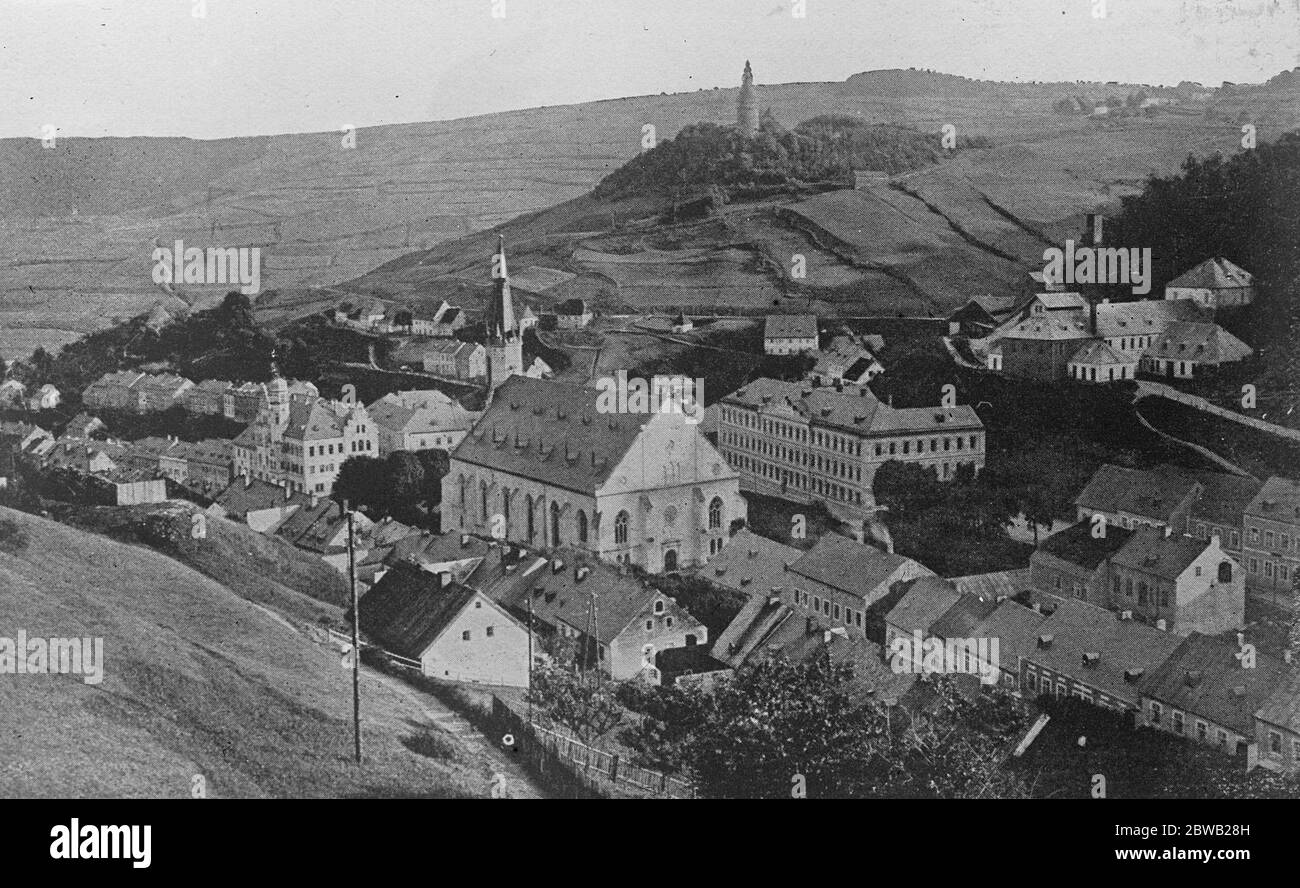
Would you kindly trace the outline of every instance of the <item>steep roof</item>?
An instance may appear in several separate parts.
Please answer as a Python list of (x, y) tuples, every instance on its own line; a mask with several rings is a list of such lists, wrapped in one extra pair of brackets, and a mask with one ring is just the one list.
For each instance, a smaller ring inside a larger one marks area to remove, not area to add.
[(1000, 596), (1013, 597), (1031, 587), (1031, 569), (1024, 569), (1004, 571), (950, 578), (950, 582), (963, 594), (973, 594), (996, 599)]
[[(419, 659), (470, 603), (480, 598), (495, 607), (492, 601), (471, 588), (453, 582), (442, 588), (438, 577), (413, 566), (400, 564), (390, 569), (384, 576), (359, 602), (360, 629), (393, 653), (412, 659)], [(503, 619), (509, 619), (507, 614), (502, 612)]]
[(1181, 534), (1165, 535), (1164, 531), (1148, 527), (1140, 527), (1134, 531), (1128, 542), (1111, 558), (1114, 564), (1173, 580), (1180, 576), (1192, 562), (1204, 552), (1210, 542)]
[(1295, 524), (1300, 523), (1300, 480), (1275, 476), (1268, 479), (1246, 508), (1245, 513), (1270, 520)]
[(603, 413), (596, 410), (598, 391), (577, 385), (513, 375), (497, 391), (487, 411), (452, 453), (452, 458), (575, 491), (591, 493), (605, 483), (651, 419), (660, 413)]
[(816, 339), (818, 335), (816, 315), (768, 315), (765, 320), (764, 333), (765, 339), (784, 338), (809, 339)]
[(351, 413), (365, 409), (359, 406), (347, 407), (337, 402), (331, 403), (321, 399), (311, 398), (291, 400), (288, 423), (283, 433), (283, 437), (306, 441), (329, 440), (344, 436), (344, 426)]
[[(1141, 681), (1140, 687), (1142, 694), (1249, 737), (1254, 737), (1254, 715), (1274, 691), (1284, 683), (1285, 669), (1282, 662), (1267, 654), (1258, 651), (1254, 668), (1243, 668), (1235, 640), (1194, 632), (1185, 637), (1169, 658)], [(1188, 735), (1192, 734), (1191, 719), (1187, 719)]]
[(1077, 310), (1082, 311), (1088, 309), (1088, 302), (1079, 292), (1043, 292), (1035, 295), (1034, 299), (1043, 304), (1048, 311), (1066, 311)]
[(999, 607), (995, 599), (973, 595), (961, 595), (958, 600), (941, 615), (930, 627), (931, 633), (943, 639), (972, 637), (974, 629)]
[(896, 409), (880, 402), (867, 386), (844, 384), (839, 391), (833, 387), (761, 378), (748, 383), (721, 400), (726, 403), (734, 404), (775, 416), (784, 416), (824, 427), (836, 427), (857, 435), (876, 433), (909, 433), (928, 434), (950, 430), (983, 429), (981, 420), (969, 404), (948, 408), (916, 408)]
[[(1229, 362), (1242, 360), (1253, 354), (1253, 350), (1239, 339), (1216, 324), (1191, 322), (1173, 322), (1152, 344), (1146, 353), (1147, 357), (1161, 359), (1213, 363)], [(1171, 300), (1173, 304), (1187, 300)]]
[(1196, 481), (1187, 473), (1172, 466), (1160, 466), (1150, 470), (1137, 470), (1105, 463), (1096, 471), (1086, 487), (1074, 501), (1077, 506), (1091, 511), (1109, 513), (1126, 512), (1167, 523), (1175, 510), (1194, 494)]
[(905, 594), (886, 616), (886, 621), (894, 626), (910, 631), (920, 631), (923, 635), (929, 635), (931, 626), (961, 599), (961, 594), (950, 581), (937, 577), (922, 577), (912, 582)]
[(1190, 513), (1191, 518), (1222, 525), (1240, 525), (1243, 514), (1262, 487), (1261, 483), (1253, 478), (1217, 472), (1204, 471), (1194, 473), (1194, 477), (1202, 485), (1203, 491), (1194, 503)]
[(1086, 323), (1081, 320), (1032, 317), (1019, 323), (1004, 334), (1002, 339), (1042, 341), (1057, 341), (1089, 339), (1093, 338)]
[[(1139, 702), (1140, 691), (1137, 683), (1125, 678), (1125, 670), (1138, 669), (1148, 673), (1162, 664), (1182, 642), (1179, 636), (1157, 630), (1137, 621), (1121, 619), (1110, 611), (1075, 599), (1064, 599), (1040, 626), (1034, 647), (1024, 656), (1058, 673), (1063, 673), (1110, 695), (1134, 704)], [(1083, 667), (1084, 653), (1100, 654), (1094, 665)], [(1039, 648), (1037, 638), (1051, 636), (1051, 642), (1047, 648)]]
[(834, 533), (829, 533), (822, 536), (812, 548), (790, 567), (791, 572), (869, 601), (873, 600), (873, 593), (899, 568), (912, 561), (902, 556), (887, 553), (872, 546), (859, 543)]
[(1107, 558), (1126, 544), (1133, 531), (1108, 524), (1104, 538), (1093, 537), (1091, 521), (1083, 520), (1048, 537), (1040, 543), (1040, 550), (1088, 570), (1094, 570)]
[(224, 508), (230, 514), (240, 515), (286, 505), (304, 506), (310, 504), (310, 496), (300, 492), (285, 493), (287, 489), (261, 480), (250, 480), (246, 486), (244, 478), (237, 478), (215, 498), (215, 502)]
[(1168, 283), (1166, 287), (1196, 289), (1232, 289), (1248, 287), (1253, 285), (1254, 280), (1252, 275), (1233, 263), (1221, 257), (1214, 257), (1200, 263)]

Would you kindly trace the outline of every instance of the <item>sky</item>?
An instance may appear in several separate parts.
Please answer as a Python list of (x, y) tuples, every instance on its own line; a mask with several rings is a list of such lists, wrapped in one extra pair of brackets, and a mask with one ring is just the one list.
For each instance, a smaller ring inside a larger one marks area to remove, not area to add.
[(325, 130), (454, 118), (530, 107), (737, 85), (743, 61), (751, 59), (758, 84), (841, 80), (864, 70), (916, 67), (981, 79), (1059, 81), (1091, 80), (1159, 84), (1257, 82), (1300, 65), (1300, 0), (0, 0), (0, 137), (40, 137), (44, 127), (55, 126), (59, 136), (186, 136), (199, 139)]

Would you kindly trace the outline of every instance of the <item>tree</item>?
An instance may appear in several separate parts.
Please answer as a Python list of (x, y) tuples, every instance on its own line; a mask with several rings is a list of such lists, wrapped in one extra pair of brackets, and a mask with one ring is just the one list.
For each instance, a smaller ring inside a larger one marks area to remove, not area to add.
[(877, 503), (887, 509), (890, 521), (905, 521), (935, 506), (944, 499), (944, 493), (933, 467), (924, 467), (918, 464), (889, 460), (878, 468), (873, 481), (873, 491)]
[(616, 687), (610, 683), (596, 683), (561, 666), (547, 665), (533, 670), (530, 687), (529, 697), (534, 704), (542, 708), (550, 717), (573, 730), (584, 741), (592, 740), (618, 727), (622, 720), (623, 712), (615, 697)]
[(1054, 522), (1055, 516), (1051, 498), (1043, 487), (1035, 485), (1027, 488), (1025, 492), (1021, 503), (1024, 516), (1032, 528), (1035, 547), (1039, 541), (1039, 529), (1040, 525), (1050, 529)]
[(350, 508), (358, 511), (364, 507), (380, 514), (387, 514), (388, 501), (386, 481), (385, 464), (376, 458), (368, 456), (351, 456), (342, 463), (332, 489), (331, 498), (340, 504), (348, 503)]

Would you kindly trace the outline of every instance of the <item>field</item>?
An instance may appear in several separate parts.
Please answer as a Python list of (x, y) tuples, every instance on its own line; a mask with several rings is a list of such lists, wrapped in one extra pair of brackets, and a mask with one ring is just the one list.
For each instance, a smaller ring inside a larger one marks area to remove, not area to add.
[[(1040, 252), (1038, 234), (1056, 240), (1077, 230), (1080, 215), (1137, 188), (1148, 173), (1170, 174), (1189, 152), (1236, 151), (1239, 132), (1228, 121), (1245, 110), (1267, 135), (1300, 123), (1293, 88), (1271, 85), (1179, 97), (1186, 113), (1112, 124), (1055, 115), (1050, 104), (1067, 93), (1099, 99), (1137, 87), (1099, 84), (996, 84), (913, 71), (877, 71), (842, 82), (760, 86), (760, 99), (786, 127), (820, 114), (838, 113), (930, 132), (951, 123), (962, 135), (987, 137), (995, 147), (963, 152), (900, 183), (920, 199), (886, 188), (865, 208), (842, 196), (798, 203), (795, 208), (860, 249), (856, 267), (809, 243), (804, 232), (754, 218), (743, 205), (727, 208), (736, 221), (724, 242), (704, 241), (709, 261), (704, 266), (670, 256), (630, 269), (609, 261), (576, 262), (578, 249), (607, 250), (591, 237), (638, 227), (653, 236), (659, 203), (635, 199), (608, 206), (584, 196), (594, 184), (640, 151), (641, 127), (650, 122), (662, 140), (694, 121), (732, 119), (735, 90), (638, 97), (445, 121), (362, 129), (349, 149), (339, 133), (298, 134), (205, 141), (182, 139), (65, 139), (49, 150), (33, 139), (0, 140), (0, 166), (8, 175), (0, 201), (0, 355), (24, 355), (34, 343), (50, 347), (170, 299), (151, 281), (153, 243), (183, 239), (188, 246), (256, 246), (262, 249), (262, 289), (280, 294), (258, 303), (273, 323), (335, 303), (333, 287), (393, 297), (425, 295), (435, 280), (486, 283), (495, 239), (487, 230), (504, 223), (515, 268), (539, 264), (580, 273), (584, 296), (651, 310), (698, 304), (760, 312), (788, 290), (788, 302), (828, 313), (925, 314), (949, 306), (968, 294), (1005, 290), (1025, 269), (1006, 267)], [(790, 288), (780, 278), (796, 243), (811, 261), (808, 280)], [(184, 285), (184, 300), (206, 306), (230, 289), (224, 285)]]

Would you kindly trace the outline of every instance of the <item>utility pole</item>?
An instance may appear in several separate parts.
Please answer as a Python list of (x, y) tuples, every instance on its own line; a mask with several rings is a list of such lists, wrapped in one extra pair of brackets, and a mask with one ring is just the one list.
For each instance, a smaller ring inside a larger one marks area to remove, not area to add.
[(345, 500), (341, 506), (347, 517), (348, 531), (348, 557), (350, 592), (352, 615), (352, 627), (354, 743), (355, 759), (359, 766), (362, 762), (362, 748), (359, 687), (360, 669), (359, 612), (355, 568), (354, 531), (353, 513), (349, 507), (349, 503)]
[(528, 712), (528, 723), (531, 730), (533, 720), (531, 686), (531, 675), (533, 667), (533, 620), (532, 597), (531, 591), (526, 596), (528, 616), (527, 628), (528, 638), (528, 656), (526, 680), (527, 693), (526, 697)]

